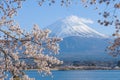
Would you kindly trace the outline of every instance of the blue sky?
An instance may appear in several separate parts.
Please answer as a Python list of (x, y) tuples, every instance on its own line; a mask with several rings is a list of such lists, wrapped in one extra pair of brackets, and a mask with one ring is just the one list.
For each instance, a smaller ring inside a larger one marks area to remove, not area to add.
[(24, 2), (22, 8), (18, 10), (18, 14), (15, 18), (20, 24), (21, 25), (23, 29), (25, 29), (29, 31), (32, 27), (33, 24), (37, 24), (42, 28), (43, 28), (62, 18), (73, 15), (84, 18), (87, 18), (93, 20), (94, 23), (92, 24), (86, 24), (88, 25), (92, 28), (98, 31), (99, 32), (109, 35), (111, 35), (114, 31), (114, 30), (113, 26), (109, 27), (105, 27), (98, 24), (97, 21), (100, 17), (101, 18), (97, 13), (99, 12), (93, 8), (95, 8), (96, 7), (85, 8), (81, 5), (79, 4), (75, 4), (71, 5), (68, 7), (64, 6), (60, 6), (60, 3), (53, 4), (52, 6), (49, 6), (48, 3), (44, 3), (43, 6), (40, 7), (34, 0), (26, 0), (28, 1)]

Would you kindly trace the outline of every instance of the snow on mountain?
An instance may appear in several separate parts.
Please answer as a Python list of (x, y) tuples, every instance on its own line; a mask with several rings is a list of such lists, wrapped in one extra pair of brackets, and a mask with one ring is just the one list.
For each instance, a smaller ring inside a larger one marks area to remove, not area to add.
[(88, 22), (91, 23), (93, 22), (90, 20), (85, 20), (83, 19), (76, 16), (70, 16), (68, 17), (67, 17), (63, 19), (61, 19), (57, 21), (51, 25), (50, 25), (47, 27), (46, 28), (50, 29), (52, 31), (51, 36), (55, 36), (63, 38), (71, 36), (75, 36), (86, 37), (88, 38), (89, 37), (104, 38), (105, 38), (109, 37), (105, 35), (100, 33), (89, 27), (85, 24), (85, 21), (88, 23)]

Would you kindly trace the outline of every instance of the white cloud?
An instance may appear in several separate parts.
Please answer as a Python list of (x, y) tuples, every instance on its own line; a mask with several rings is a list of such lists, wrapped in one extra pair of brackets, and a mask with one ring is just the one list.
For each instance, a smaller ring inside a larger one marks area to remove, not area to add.
[(73, 15), (70, 16), (66, 18), (69, 20), (78, 22), (76, 21), (79, 21), (85, 23), (93, 24), (95, 22), (93, 20), (86, 18), (80, 17)]
[(85, 18), (79, 18), (81, 22), (86, 23), (93, 24), (95, 22), (93, 20)]

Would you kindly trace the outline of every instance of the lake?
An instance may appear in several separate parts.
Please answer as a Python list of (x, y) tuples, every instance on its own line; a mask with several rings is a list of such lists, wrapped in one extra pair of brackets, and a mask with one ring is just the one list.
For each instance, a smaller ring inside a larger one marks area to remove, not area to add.
[[(35, 77), (36, 80), (120, 80), (120, 70), (76, 70), (62, 71), (52, 71), (53, 76), (49, 76), (43, 77), (44, 76), (40, 77), (42, 76), (38, 73), (37, 72), (36, 70), (28, 70), (30, 71), (26, 71), (26, 75), (27, 73), (31, 78)], [(8, 78), (7, 80), (9, 80)]]

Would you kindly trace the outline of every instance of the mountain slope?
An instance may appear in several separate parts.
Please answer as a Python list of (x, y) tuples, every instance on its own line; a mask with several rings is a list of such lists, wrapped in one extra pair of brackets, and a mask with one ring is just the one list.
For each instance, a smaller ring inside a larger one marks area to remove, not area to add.
[(87, 38), (75, 36), (69, 36), (71, 37), (67, 37), (63, 39), (64, 40), (60, 42), (60, 53), (62, 54), (59, 54), (59, 57), (64, 60), (67, 61), (102, 61), (100, 62), (109, 61), (115, 61), (119, 60), (119, 57), (113, 57), (108, 54), (105, 50), (108, 45), (109, 45), (108, 43), (109, 39), (95, 38)]

